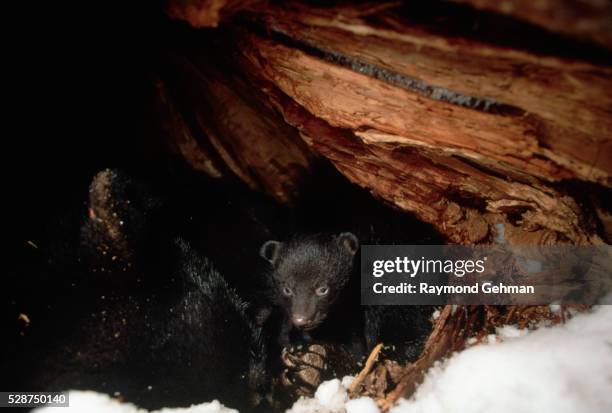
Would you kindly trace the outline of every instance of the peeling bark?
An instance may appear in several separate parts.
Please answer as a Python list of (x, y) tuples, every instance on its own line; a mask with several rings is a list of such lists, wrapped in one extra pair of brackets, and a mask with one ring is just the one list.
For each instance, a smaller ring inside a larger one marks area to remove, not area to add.
[[(472, 118), (490, 132), (517, 141), (517, 146), (521, 146), (520, 156), (540, 157), (569, 172), (551, 171), (540, 176), (550, 180), (564, 179), (570, 176), (611, 185), (608, 177), (612, 170), (612, 142), (607, 134), (612, 128), (612, 93), (601, 93), (612, 88), (612, 68), (551, 58), (543, 59), (528, 53), (512, 53), (500, 48), (475, 42), (456, 44), (440, 36), (426, 34), (420, 35), (417, 29), (400, 33), (368, 27), (358, 20), (338, 22), (311, 15), (300, 15), (301, 19), (286, 13), (268, 19), (267, 28), (283, 34), (317, 52), (325, 59), (414, 93), (435, 100), (487, 112), (490, 116), (471, 116), (463, 109), (452, 109), (458, 116)], [(492, 122), (502, 127), (511, 122), (513, 129), (507, 132), (488, 126)], [(480, 148), (459, 135), (456, 139), (478, 152)], [(510, 157), (518, 154), (516, 150), (508, 149)], [(282, 57), (282, 50), (271, 53)], [(475, 140), (483, 137), (473, 133)]]
[[(398, 207), (413, 212), (423, 220), (434, 225), (453, 242), (468, 244), (491, 240), (501, 224), (507, 242), (554, 243), (566, 241), (580, 243), (600, 242), (580, 217), (583, 212), (574, 200), (540, 183), (536, 188), (534, 177), (571, 176), (567, 171), (538, 157), (529, 156), (535, 143), (523, 137), (518, 121), (475, 111), (444, 102), (422, 99), (414, 94), (369, 77), (275, 44), (251, 35), (248, 40), (256, 43), (244, 48), (255, 73), (261, 73), (278, 88), (277, 96), (273, 96), (286, 121), (300, 130), (304, 139), (319, 153), (333, 161), (338, 169), (351, 180)], [(521, 212), (518, 226), (510, 222), (506, 214)]]
[[(300, 1), (252, 8), (236, 20), (229, 19), (214, 39), (216, 46), (232, 52), (221, 61), (202, 63), (197, 50), (187, 57), (204, 76), (192, 83), (204, 85), (200, 93), (209, 106), (193, 109), (198, 124), (228, 169), (251, 185), (286, 201), (299, 192), (298, 174), (287, 173), (292, 164), (308, 171), (311, 157), (319, 155), (329, 159), (342, 174), (377, 197), (432, 224), (452, 242), (466, 244), (497, 241), (511, 244), (602, 243), (599, 231), (607, 226), (608, 206), (594, 208), (588, 200), (576, 199), (567, 182), (595, 186), (600, 193), (608, 194), (612, 183), (612, 68), (608, 54), (597, 49), (583, 51), (573, 45), (557, 55), (564, 38), (552, 37), (534, 47), (506, 39), (482, 39), (464, 30), (465, 21), (445, 31), (436, 26), (436, 12), (425, 16), (422, 24), (398, 2), (317, 8)], [(214, 83), (207, 66), (231, 67), (242, 83), (230, 82), (235, 92), (227, 91), (228, 82)], [(238, 109), (228, 112), (229, 106), (240, 108), (245, 95), (255, 95), (250, 101), (251, 116)], [(282, 158), (278, 180), (265, 161)], [(297, 143), (301, 137), (312, 153)], [(248, 142), (258, 142), (256, 151)], [(265, 112), (265, 123), (257, 118)], [(514, 20), (502, 21), (514, 27)]]

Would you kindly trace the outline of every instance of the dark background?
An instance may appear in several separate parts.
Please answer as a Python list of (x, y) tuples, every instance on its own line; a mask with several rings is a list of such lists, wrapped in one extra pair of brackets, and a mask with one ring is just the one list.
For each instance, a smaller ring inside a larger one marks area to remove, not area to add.
[[(0, 362), (14, 357), (21, 344), (19, 333), (25, 327), (15, 316), (24, 311), (34, 320), (47, 312), (43, 303), (53, 301), (54, 292), (39, 284), (36, 271), (42, 264), (39, 252), (27, 242), (42, 246), (54, 235), (49, 227), (57, 217), (69, 211), (84, 209), (88, 184), (95, 172), (107, 167), (115, 167), (130, 171), (136, 170), (145, 175), (154, 173), (168, 160), (153, 110), (149, 74), (155, 68), (163, 48), (164, 31), (161, 10), (156, 2), (112, 2), (16, 2), (3, 11), (4, 50), (3, 63), (4, 74), (3, 195), (4, 232), (2, 283), (0, 287)], [(11, 383), (11, 377), (3, 372), (2, 379)], [(2, 390), (11, 390), (4, 385)]]
[(105, 166), (152, 171), (165, 156), (151, 102), (152, 91), (149, 77), (163, 51), (165, 40), (161, 10), (156, 2), (101, 2), (36, 4), (28, 2), (4, 15), (10, 26), (5, 37), (9, 42), (9, 52), (5, 62), (9, 73), (5, 79), (8, 92), (8, 127), (2, 140), (10, 146), (4, 150), (5, 180), (5, 205), (8, 210), (10, 244), (35, 237), (41, 222), (49, 212), (62, 209), (62, 202), (69, 202), (79, 189), (85, 187), (93, 174)]

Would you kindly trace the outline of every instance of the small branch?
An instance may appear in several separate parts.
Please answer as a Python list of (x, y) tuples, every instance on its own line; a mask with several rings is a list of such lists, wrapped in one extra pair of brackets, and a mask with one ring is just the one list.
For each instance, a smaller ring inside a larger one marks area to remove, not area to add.
[(453, 306), (447, 304), (441, 312), (440, 316), (436, 321), (432, 332), (426, 343), (420, 358), (406, 367), (404, 374), (393, 391), (389, 393), (385, 399), (379, 400), (379, 404), (381, 411), (386, 412), (393, 406), (400, 397), (410, 397), (429, 368), (436, 361), (441, 359), (452, 350), (462, 347), (465, 340), (466, 332), (465, 326), (471, 318), (463, 314), (463, 308), (453, 312)]
[(371, 370), (375, 362), (377, 361), (379, 352), (380, 352), (383, 346), (383, 343), (378, 343), (374, 348), (368, 357), (365, 364), (364, 368), (360, 372), (357, 377), (353, 380), (349, 388), (349, 393), (353, 395), (358, 387), (359, 387)]

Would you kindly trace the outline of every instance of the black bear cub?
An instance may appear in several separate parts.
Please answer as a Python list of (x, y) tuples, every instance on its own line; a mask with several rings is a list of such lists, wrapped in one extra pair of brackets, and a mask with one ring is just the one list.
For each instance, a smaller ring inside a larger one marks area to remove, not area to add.
[(356, 356), (363, 356), (379, 342), (387, 344), (387, 354), (402, 362), (412, 360), (418, 356), (423, 343), (431, 328), (429, 317), (434, 309), (427, 306), (361, 306), (360, 301), (360, 279), (357, 262), (360, 243), (356, 236), (346, 231), (338, 235), (321, 233), (297, 236), (287, 242), (267, 241), (260, 249), (260, 255), (270, 263), (270, 270), (268, 274), (270, 303), (281, 310), (283, 320), (279, 334), (280, 345), (290, 344), (292, 330), (302, 331), (301, 338), (309, 338), (314, 333), (317, 339), (340, 341), (350, 345)]
[(327, 319), (330, 312), (335, 313), (342, 310), (340, 303), (346, 298), (345, 290), (353, 278), (354, 260), (360, 243), (353, 234), (346, 232), (338, 235), (324, 234), (316, 234), (297, 237), (285, 243), (277, 241), (267, 241), (260, 249), (261, 256), (269, 262), (271, 270), (267, 278), (270, 284), (269, 296), (272, 304), (281, 309), (284, 318), (279, 338), (282, 345), (288, 344), (290, 331), (294, 327), (303, 331), (310, 331), (316, 329)]

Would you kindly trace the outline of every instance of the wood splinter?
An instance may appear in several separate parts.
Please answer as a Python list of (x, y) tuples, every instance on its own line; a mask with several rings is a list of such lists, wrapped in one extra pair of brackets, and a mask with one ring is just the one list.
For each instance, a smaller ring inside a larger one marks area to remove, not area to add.
[(367, 359), (363, 369), (359, 373), (355, 379), (351, 383), (349, 390), (350, 395), (354, 395), (357, 389), (368, 375), (377, 359), (380, 352), (383, 347), (383, 343), (378, 343), (371, 352)]

